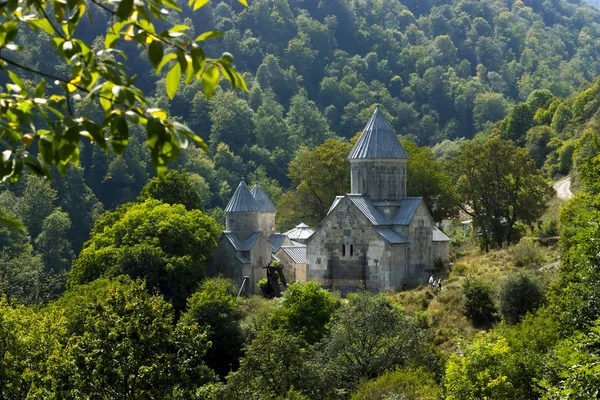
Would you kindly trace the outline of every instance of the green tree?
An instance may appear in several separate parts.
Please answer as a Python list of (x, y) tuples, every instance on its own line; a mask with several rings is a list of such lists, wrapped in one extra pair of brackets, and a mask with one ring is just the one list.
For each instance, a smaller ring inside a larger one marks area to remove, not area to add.
[(548, 375), (553, 378), (542, 382), (545, 394), (541, 397), (546, 400), (566, 398), (573, 399), (585, 399), (594, 398), (597, 394), (600, 383), (599, 365), (600, 359), (600, 322), (596, 321), (588, 332), (577, 332), (572, 336), (557, 345), (556, 350), (549, 363), (552, 373)]
[(552, 150), (550, 146), (550, 143), (554, 136), (552, 130), (547, 126), (537, 126), (530, 129), (527, 133), (525, 147), (534, 160), (537, 167), (540, 168), (543, 166), (547, 156)]
[(508, 113), (508, 104), (501, 94), (487, 92), (489, 93), (481, 93), (476, 96), (474, 100), (473, 115), (473, 119), (475, 130), (479, 131), (484, 128), (486, 123), (490, 122), (494, 123), (504, 118)]
[(510, 399), (515, 398), (515, 390), (508, 377), (509, 373), (506, 361), (510, 348), (505, 338), (493, 333), (489, 334), (481, 333), (475, 339), (467, 348), (462, 357), (455, 354), (451, 356), (446, 365), (445, 382), (445, 395), (448, 400), (472, 400), (489, 398), (498, 399)]
[(36, 239), (42, 229), (44, 220), (54, 211), (54, 202), (57, 197), (57, 193), (50, 185), (50, 181), (31, 175), (27, 178), (23, 196), (27, 208), (24, 217), (28, 231), (32, 238)]
[(272, 400), (284, 398), (292, 390), (298, 391), (306, 395), (310, 398), (321, 398), (320, 385), (319, 366), (313, 362), (314, 356), (314, 350), (301, 338), (280, 330), (262, 329), (254, 340), (246, 347), (244, 356), (240, 361), (240, 369), (227, 377), (227, 383), (217, 398), (237, 400), (260, 400), (265, 399)]
[(230, 146), (231, 150), (236, 152), (248, 143), (254, 143), (256, 140), (254, 136), (254, 124), (253, 119), (254, 113), (245, 100), (240, 98), (234, 92), (219, 91), (211, 102), (209, 114), (211, 122), (210, 144), (214, 149), (221, 143), (225, 143)]
[(207, 339), (212, 343), (204, 358), (208, 366), (212, 368), (218, 375), (224, 378), (229, 372), (237, 370), (242, 352), (242, 347), (244, 339), (240, 326), (240, 321), (242, 316), (235, 297), (235, 286), (232, 281), (221, 278), (212, 278), (204, 281), (199, 291), (193, 294), (187, 301), (187, 310), (181, 317), (181, 322), (186, 325), (197, 325), (203, 330), (207, 332)]
[(6, 296), (0, 296), (0, 398), (8, 399), (27, 398), (28, 396), (40, 398), (48, 397), (52, 394), (46, 387), (47, 381), (47, 361), (56, 349), (58, 343), (64, 336), (61, 327), (64, 323), (64, 315), (53, 315), (51, 319), (47, 313), (34, 311), (32, 308), (16, 305), (7, 300)]
[(77, 287), (51, 306), (50, 312), (65, 316), (67, 341), (48, 359), (52, 392), (63, 398), (76, 398), (83, 393), (91, 398), (195, 398), (196, 391), (200, 386), (214, 381), (214, 374), (203, 362), (202, 357), (210, 345), (205, 334), (196, 324), (190, 325), (174, 324), (174, 314), (172, 306), (159, 295), (151, 295), (145, 290), (146, 284), (142, 281), (132, 281), (127, 277), (119, 277), (114, 280), (100, 279), (88, 285)]
[(540, 283), (537, 279), (525, 274), (522, 273), (505, 277), (500, 286), (498, 294), (498, 310), (504, 320), (509, 324), (516, 324), (529, 312), (531, 312), (541, 306), (544, 300), (544, 293)]
[(184, 309), (187, 297), (196, 290), (205, 273), (205, 262), (215, 248), (219, 230), (214, 220), (198, 210), (187, 211), (183, 205), (171, 205), (162, 203), (156, 200), (148, 200), (144, 203), (125, 205), (113, 212), (105, 214), (97, 220), (90, 238), (74, 263), (68, 282), (70, 288), (92, 281), (100, 277), (111, 277), (126, 274), (134, 278), (145, 278), (148, 289), (158, 288), (167, 299), (172, 301), (176, 310)]
[(348, 297), (348, 304), (340, 309), (332, 322), (331, 333), (324, 341), (321, 356), (329, 376), (328, 381), (335, 387), (351, 390), (363, 380), (372, 379), (399, 366), (405, 366), (411, 363), (432, 367), (435, 362), (433, 355), (430, 351), (424, 338), (423, 332), (418, 329), (414, 320), (391, 304), (383, 295), (375, 295), (368, 292), (359, 292)]
[(490, 327), (492, 323), (497, 320), (497, 312), (491, 287), (480, 279), (472, 277), (468, 277), (462, 282), (463, 310), (463, 314), (469, 318), (476, 327)]
[(434, 221), (439, 223), (444, 219), (450, 218), (457, 215), (458, 209), (457, 196), (451, 179), (445, 172), (441, 163), (436, 160), (431, 149), (426, 147), (420, 147), (414, 143), (403, 139), (402, 144), (409, 156), (407, 167), (407, 195), (410, 196), (422, 197), (429, 208)]
[(67, 235), (71, 227), (71, 223), (68, 214), (58, 208), (44, 220), (43, 227), (41, 232), (36, 239), (36, 253), (39, 254), (47, 270), (55, 272), (67, 272), (70, 268), (74, 255), (71, 244), (67, 238)]
[(470, 142), (463, 147), (457, 162), (457, 170), (460, 177), (457, 186), (460, 207), (466, 213), (473, 217), (474, 225), (479, 232), (482, 244), (487, 250), (490, 245), (501, 247), (503, 243), (514, 243), (520, 238), (516, 228), (517, 223), (532, 224), (539, 219), (546, 207), (546, 203), (553, 191), (526, 151), (517, 147), (513, 143), (494, 136), (484, 143)]
[[(126, 48), (126, 42), (135, 41), (145, 50), (150, 63), (157, 73), (167, 65), (166, 90), (170, 99), (174, 98), (183, 76), (188, 84), (195, 78), (201, 80), (204, 91), (210, 97), (218, 85), (220, 75), (224, 76), (236, 87), (247, 89), (241, 75), (232, 67), (233, 57), (227, 52), (219, 58), (207, 58), (198, 42), (219, 36), (220, 32), (208, 31), (193, 39), (186, 32), (190, 27), (172, 23), (165, 15), (183, 11), (175, 2), (164, 0), (152, 3), (135, 3), (130, 0), (111, 2), (100, 0), (89, 3), (82, 0), (67, 3), (56, 1), (42, 1), (32, 4), (12, 3), (1, 11), (3, 18), (0, 46), (4, 53), (0, 58), (0, 65), (8, 74), (10, 82), (3, 94), (2, 135), (9, 140), (2, 143), (3, 160), (0, 164), (0, 177), (16, 181), (24, 166), (39, 174), (50, 175), (45, 164), (55, 165), (64, 173), (69, 164), (78, 164), (80, 154), (79, 143), (81, 138), (86, 137), (106, 151), (109, 142), (116, 154), (121, 154), (128, 143), (128, 127), (135, 125), (145, 126), (153, 163), (159, 173), (164, 172), (170, 159), (176, 159), (189, 138), (204, 146), (203, 141), (184, 125), (169, 118), (164, 110), (150, 107), (144, 94), (134, 82), (122, 60), (127, 58), (122, 49)], [(37, 69), (21, 57), (28, 51), (20, 40), (31, 28), (48, 47), (52, 44), (51, 57), (61, 63), (63, 74), (54, 74), (44, 69)], [(109, 16), (104, 48), (96, 48), (76, 33), (85, 20), (102, 14)], [(104, 111), (99, 120), (72, 111), (73, 99), (78, 100), (83, 95), (92, 100)], [(57, 88), (46, 92), (46, 82), (42, 79), (37, 85), (23, 82), (27, 76), (42, 77), (56, 83)], [(196, 10), (207, 3), (195, 0), (188, 4)], [(104, 128), (109, 128), (110, 141), (104, 137)], [(15, 151), (22, 144), (29, 148), (25, 150)], [(165, 29), (159, 32), (154, 26), (161, 26)]]
[(156, 177), (149, 181), (144, 187), (138, 197), (138, 201), (142, 202), (149, 199), (155, 199), (168, 204), (183, 204), (187, 210), (202, 209), (202, 202), (198, 194), (190, 181), (190, 176), (186, 170), (178, 171), (174, 170), (169, 172), (164, 175)]
[(321, 113), (314, 102), (308, 99), (308, 95), (305, 91), (301, 91), (292, 98), (290, 107), (285, 119), (291, 142), (295, 144), (295, 148), (298, 148), (301, 144), (310, 148), (323, 144), (327, 139), (332, 137), (333, 133), (331, 132), (327, 121)]
[(319, 341), (329, 333), (329, 323), (333, 315), (335, 308), (335, 301), (329, 292), (320, 288), (320, 284), (316, 282), (312, 281), (307, 283), (295, 283), (289, 286), (284, 293), (283, 300), (280, 308), (274, 312), (270, 321), (273, 327), (284, 330), (304, 338), (308, 344), (313, 344)]
[(57, 193), (57, 197), (56, 204), (67, 213), (72, 223), (67, 236), (72, 245), (73, 250), (78, 253), (87, 239), (95, 221), (104, 211), (104, 207), (95, 194), (86, 183), (84, 177), (84, 172), (82, 168), (71, 167), (65, 175), (55, 174), (53, 176), (52, 184)]
[(296, 190), (284, 194), (278, 204), (278, 213), (277, 217), (278, 225), (282, 227), (293, 227), (300, 221), (316, 227), (326, 215), (332, 203), (336, 196), (347, 191), (350, 185), (350, 167), (347, 158), (352, 146), (350, 143), (334, 139), (329, 139), (323, 144), (312, 151), (303, 147), (299, 150), (289, 167), (289, 176)]

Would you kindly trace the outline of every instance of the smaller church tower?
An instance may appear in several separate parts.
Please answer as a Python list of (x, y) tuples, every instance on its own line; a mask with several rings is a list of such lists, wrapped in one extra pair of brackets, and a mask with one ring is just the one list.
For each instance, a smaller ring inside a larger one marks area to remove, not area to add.
[(258, 184), (255, 184), (251, 191), (251, 194), (257, 204), (259, 212), (258, 220), (259, 230), (268, 236), (275, 232), (275, 226), (276, 208), (264, 191)]
[(226, 231), (230, 232), (234, 232), (239, 239), (244, 240), (248, 239), (254, 232), (261, 230), (260, 225), (260, 214), (259, 206), (244, 181), (242, 180), (233, 195), (225, 209), (226, 217)]
[(372, 202), (398, 202), (406, 197), (406, 166), (408, 155), (398, 140), (378, 105), (371, 118), (348, 157), (351, 164), (351, 193), (367, 196)]

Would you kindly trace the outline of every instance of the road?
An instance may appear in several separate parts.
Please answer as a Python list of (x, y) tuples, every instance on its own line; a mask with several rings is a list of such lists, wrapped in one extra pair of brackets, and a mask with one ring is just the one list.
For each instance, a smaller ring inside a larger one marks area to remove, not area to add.
[(568, 176), (558, 181), (553, 184), (553, 187), (556, 191), (558, 199), (559, 198), (563, 200), (568, 200), (572, 198), (573, 194), (570, 189), (571, 183), (571, 178), (572, 177)]

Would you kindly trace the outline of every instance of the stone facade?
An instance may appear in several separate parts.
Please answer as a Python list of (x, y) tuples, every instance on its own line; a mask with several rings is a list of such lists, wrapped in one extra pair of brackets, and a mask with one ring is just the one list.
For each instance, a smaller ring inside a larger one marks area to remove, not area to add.
[(351, 172), (351, 194), (337, 198), (316, 232), (306, 240), (307, 252), (307, 279), (315, 279), (325, 287), (347, 292), (357, 290), (362, 287), (375, 291), (413, 287), (426, 282), (437, 256), (447, 263), (449, 239), (436, 226), (422, 198), (406, 198), (406, 171), (407, 155), (381, 112), (377, 109), (350, 154)]

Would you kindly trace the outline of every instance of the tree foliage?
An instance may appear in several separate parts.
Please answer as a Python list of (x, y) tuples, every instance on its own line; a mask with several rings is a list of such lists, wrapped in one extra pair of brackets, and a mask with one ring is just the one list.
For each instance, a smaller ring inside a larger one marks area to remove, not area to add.
[[(204, 92), (210, 97), (218, 86), (219, 78), (224, 75), (234, 87), (246, 88), (243, 78), (232, 66), (233, 56), (226, 52), (219, 58), (207, 58), (199, 42), (223, 35), (217, 31), (205, 32), (194, 38), (188, 33), (189, 27), (182, 24), (173, 24), (167, 15), (182, 11), (178, 4), (168, 0), (136, 3), (131, 0), (114, 2), (77, 0), (66, 3), (58, 1), (41, 1), (34, 3), (11, 2), (1, 11), (4, 19), (1, 29), (0, 46), (4, 51), (0, 59), (0, 65), (6, 72), (10, 81), (3, 96), (2, 117), (2, 149), (4, 156), (0, 166), (0, 178), (16, 181), (25, 165), (36, 174), (50, 175), (46, 165), (56, 165), (61, 172), (65, 172), (69, 164), (78, 164), (80, 157), (79, 143), (84, 137), (108, 152), (108, 143), (117, 154), (122, 154), (129, 142), (129, 128), (135, 124), (145, 127), (153, 165), (159, 173), (164, 173), (169, 160), (177, 158), (189, 139), (203, 146), (203, 141), (184, 125), (168, 117), (166, 110), (152, 107), (125, 66), (127, 42), (137, 42), (146, 52), (146, 56), (156, 73), (167, 66), (166, 91), (169, 98), (174, 98), (183, 76), (187, 85), (194, 79), (201, 80)], [(28, 65), (19, 53), (25, 51), (20, 30), (33, 30), (44, 43), (53, 49), (52, 58), (62, 65), (62, 74), (54, 74)], [(108, 25), (102, 48), (95, 46), (80, 35), (84, 20), (102, 14), (101, 20)], [(92, 101), (99, 105), (102, 111), (93, 116), (73, 112), (73, 102)], [(30, 76), (44, 79), (32, 85), (23, 80)], [(195, 10), (203, 6), (205, 2), (192, 0), (189, 4)], [(45, 78), (56, 84), (56, 89), (48, 87)], [(17, 151), (17, 146), (22, 145), (30, 149)], [(109, 140), (105, 136), (105, 129), (110, 132)]]
[(215, 247), (218, 234), (218, 227), (212, 219), (198, 210), (187, 211), (183, 205), (171, 205), (162, 203), (156, 200), (148, 200), (143, 203), (126, 205), (113, 212), (107, 213), (97, 220), (89, 240), (73, 265), (68, 284), (71, 287), (90, 282), (100, 277), (111, 277), (126, 274), (134, 278), (144, 278), (149, 289), (157, 288), (167, 299), (172, 300), (176, 309), (183, 310), (187, 297), (196, 290), (205, 273), (205, 263)]
[(241, 313), (235, 298), (235, 287), (232, 281), (221, 278), (212, 278), (204, 281), (199, 291), (188, 298), (186, 311), (181, 317), (181, 322), (189, 326), (197, 325), (207, 333), (207, 339), (211, 342), (211, 346), (207, 351), (205, 358), (207, 365), (223, 378), (231, 371), (235, 371), (239, 365), (239, 359), (242, 355), (242, 346), (244, 342), (244, 337), (240, 327)]
[(546, 201), (550, 198), (552, 190), (541, 172), (537, 170), (529, 154), (524, 150), (515, 146), (512, 142), (494, 136), (484, 143), (470, 142), (463, 147), (457, 163), (457, 167), (460, 178), (457, 184), (460, 204), (463, 211), (473, 217), (473, 222), (480, 235), (483, 246), (488, 249), (490, 245), (501, 247), (503, 243), (515, 243), (519, 238), (517, 224), (534, 224), (546, 209)]
[(347, 158), (352, 146), (350, 143), (334, 139), (329, 139), (323, 144), (312, 151), (306, 148), (299, 151), (295, 159), (289, 164), (289, 175), (296, 189), (283, 195), (278, 205), (278, 226), (295, 226), (299, 220), (315, 227), (326, 216), (330, 206), (337, 195), (347, 192), (350, 185), (350, 166)]
[(169, 172), (164, 175), (156, 177), (149, 181), (144, 187), (138, 197), (138, 201), (142, 202), (149, 199), (155, 199), (172, 205), (177, 204), (183, 204), (187, 210), (202, 209), (202, 200), (192, 184), (190, 175), (185, 170), (181, 171), (174, 170)]
[(329, 333), (329, 323), (333, 315), (335, 309), (336, 303), (331, 294), (327, 291), (320, 288), (320, 284), (314, 281), (306, 283), (295, 283), (287, 287), (283, 296), (283, 301), (280, 308), (274, 312), (271, 321), (273, 328), (281, 329), (303, 338), (308, 344), (313, 344), (319, 341)]
[(497, 312), (491, 287), (477, 278), (471, 277), (467, 277), (463, 282), (462, 286), (463, 302), (463, 313), (472, 321), (475, 326), (486, 327), (490, 327), (492, 323), (497, 320), (496, 313)]

